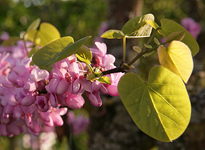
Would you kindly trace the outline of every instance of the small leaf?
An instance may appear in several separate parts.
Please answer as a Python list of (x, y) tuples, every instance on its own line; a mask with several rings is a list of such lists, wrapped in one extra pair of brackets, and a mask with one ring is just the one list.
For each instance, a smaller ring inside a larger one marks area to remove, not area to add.
[(181, 78), (167, 69), (161, 66), (157, 66), (152, 68), (149, 74), (148, 82), (144, 83), (139, 76), (133, 73), (128, 73), (122, 76), (118, 84), (118, 91), (121, 99), (128, 112), (137, 126), (145, 133), (157, 140), (165, 142), (169, 142), (177, 138), (184, 132), (188, 125), (190, 120), (191, 112), (191, 106), (188, 94), (185, 86)]
[(137, 46), (133, 46), (133, 48), (137, 53), (141, 53), (142, 51), (142, 49), (141, 48)]
[(109, 30), (105, 32), (101, 35), (101, 38), (114, 39), (121, 39), (125, 36), (122, 31), (118, 30)]
[(34, 20), (30, 25), (27, 30), (27, 32), (30, 30), (36, 30), (38, 27), (40, 23), (40, 19), (41, 20), (39, 17), (38, 19)]
[(111, 79), (107, 76), (103, 76), (98, 79), (97, 80), (102, 83), (106, 84), (111, 85)]
[(17, 41), (22, 40), (20, 37), (10, 37), (10, 38), (3, 42), (2, 45), (3, 46), (11, 46), (17, 42)]
[(188, 80), (191, 75), (193, 68), (193, 61), (190, 49), (189, 48), (187, 45), (179, 41), (172, 41), (168, 47), (167, 49), (163, 45), (159, 46), (157, 50), (160, 64), (166, 68), (173, 72), (182, 78), (185, 83), (187, 83)]
[(154, 48), (150, 45), (144, 44), (145, 47), (149, 49), (150, 49)]
[(168, 36), (166, 39), (166, 43), (168, 43), (174, 40), (180, 41), (184, 38), (185, 34), (185, 31), (178, 31), (174, 32), (169, 35)]
[(192, 53), (192, 56), (194, 56), (198, 53), (199, 49), (199, 46), (195, 39), (184, 27), (177, 23), (171, 20), (167, 19), (163, 19), (159, 22), (161, 22), (161, 29), (157, 31), (160, 33), (160, 34), (166, 38), (172, 33), (178, 31), (185, 31), (185, 36), (182, 41), (183, 42), (189, 47)]
[(146, 22), (155, 29), (158, 29), (159, 27), (159, 26), (155, 21), (151, 20), (147, 20)]
[(52, 59), (59, 53), (68, 45), (74, 43), (74, 41), (72, 37), (68, 36), (66, 37), (64, 37), (56, 40), (45, 46), (36, 52), (32, 58), (33, 61), (39, 68), (48, 70), (52, 68), (50, 67), (56, 62), (54, 61), (53, 63)]
[(151, 33), (152, 29), (152, 28), (149, 24), (148, 25), (146, 21), (149, 20), (154, 20), (154, 16), (151, 14), (147, 14), (139, 17), (134, 18), (130, 20), (123, 26), (122, 31), (126, 36), (144, 37), (149, 37)]
[(82, 45), (75, 54), (79, 60), (88, 64), (92, 64), (91, 63), (90, 61), (92, 60), (92, 53), (88, 47), (84, 45)]
[(154, 39), (153, 39), (156, 45), (159, 46), (160, 46), (160, 42), (159, 41), (155, 36)]

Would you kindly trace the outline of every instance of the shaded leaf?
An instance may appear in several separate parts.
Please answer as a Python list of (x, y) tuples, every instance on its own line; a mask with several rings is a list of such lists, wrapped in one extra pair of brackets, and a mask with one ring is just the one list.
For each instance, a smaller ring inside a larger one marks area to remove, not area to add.
[(168, 43), (174, 40), (180, 41), (184, 38), (185, 34), (185, 31), (176, 31), (178, 32), (174, 32), (167, 36), (169, 37), (166, 38), (166, 42)]
[(30, 30), (36, 30), (38, 27), (40, 23), (41, 19), (39, 18), (35, 20), (30, 24), (30, 25), (27, 30), (27, 32)]
[(163, 19), (159, 22), (161, 22), (161, 29), (157, 31), (160, 33), (160, 34), (166, 38), (172, 33), (178, 31), (185, 31), (185, 36), (182, 41), (183, 42), (190, 48), (192, 52), (192, 56), (193, 56), (197, 54), (199, 50), (199, 46), (195, 39), (184, 27), (177, 23), (171, 20), (167, 19)]
[(39, 68), (48, 70), (52, 68), (50, 67), (56, 62), (54, 61), (53, 63), (53, 58), (58, 54), (68, 45), (74, 43), (74, 41), (72, 37), (68, 36), (66, 37), (64, 37), (56, 40), (45, 46), (36, 52), (32, 58), (33, 61)]
[(87, 36), (79, 40), (74, 43), (70, 44), (64, 48), (63, 48), (61, 52), (57, 54), (55, 58), (56, 58), (55, 62), (62, 60), (71, 55), (76, 53), (79, 49), (91, 36)]
[(187, 45), (179, 41), (172, 41), (168, 47), (168, 48), (165, 47), (161, 45), (162, 46), (159, 46), (157, 50), (160, 64), (166, 68), (180, 76), (186, 84), (191, 75), (193, 68), (193, 61), (190, 49), (189, 48)]
[(114, 39), (121, 39), (125, 36), (122, 31), (118, 30), (109, 30), (105, 32), (101, 35), (101, 38)]
[(134, 18), (130, 20), (123, 26), (122, 31), (126, 36), (130, 36), (131, 38), (131, 36), (140, 37), (149, 37), (151, 33), (152, 29), (152, 27), (145, 21), (150, 20), (154, 20), (154, 16), (151, 14), (147, 14), (139, 17)]
[(3, 42), (2, 45), (3, 46), (11, 46), (17, 42), (17, 41), (22, 40), (20, 37), (10, 37), (10, 38)]
[(165, 142), (169, 142), (177, 138), (184, 132), (188, 125), (190, 120), (191, 112), (191, 107), (189, 97), (185, 86), (181, 78), (167, 69), (161, 66), (157, 66), (152, 68), (149, 74), (149, 78), (147, 83), (145, 83), (141, 80), (139, 76), (133, 73), (129, 73), (122, 76), (119, 82), (118, 87), (118, 91), (121, 99), (128, 112), (137, 126), (145, 133), (157, 140)]

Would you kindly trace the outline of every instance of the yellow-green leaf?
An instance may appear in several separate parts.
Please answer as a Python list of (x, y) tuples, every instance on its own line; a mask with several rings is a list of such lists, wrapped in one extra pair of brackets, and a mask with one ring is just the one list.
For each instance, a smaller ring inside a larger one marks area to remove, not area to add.
[(118, 87), (118, 91), (121, 99), (128, 112), (137, 126), (145, 133), (157, 140), (165, 142), (169, 142), (174, 140), (180, 136), (184, 132), (188, 125), (190, 120), (191, 112), (191, 106), (188, 94), (185, 86), (181, 78), (167, 69), (161, 66), (157, 66), (152, 68), (149, 74), (148, 82), (144, 83), (139, 76), (133, 73), (129, 73), (122, 76), (119, 82)]
[(33, 42), (36, 42), (33, 40), (39, 39), (37, 40), (41, 40), (40, 41), (39, 45), (42, 47), (60, 38), (61, 37), (59, 32), (52, 24), (44, 22), (45, 23), (41, 23), (39, 30), (40, 31), (34, 30), (33, 29), (28, 31), (27, 36), (28, 34), (28, 39)]
[(193, 61), (190, 49), (189, 48), (187, 45), (179, 41), (172, 41), (168, 47), (167, 49), (164, 45), (159, 46), (157, 50), (160, 64), (166, 68), (180, 76), (186, 84), (190, 77), (193, 69)]

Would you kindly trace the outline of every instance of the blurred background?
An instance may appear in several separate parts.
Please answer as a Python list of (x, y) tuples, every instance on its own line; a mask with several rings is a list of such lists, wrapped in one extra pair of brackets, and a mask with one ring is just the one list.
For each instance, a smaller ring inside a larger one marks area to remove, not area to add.
[[(182, 19), (187, 18), (193, 19), (200, 27), (200, 31), (196, 37), (200, 47), (200, 52), (194, 58), (195, 67), (187, 87), (192, 104), (192, 116), (190, 124), (184, 134), (178, 139), (170, 143), (164, 143), (156, 141), (142, 133), (136, 126), (128, 115), (119, 98), (107, 96), (103, 96), (103, 106), (100, 108), (95, 108), (86, 103), (82, 110), (71, 111), (76, 118), (77, 122), (84, 129), (76, 133), (72, 130), (68, 130), (66, 125), (55, 129), (56, 132), (42, 133), (39, 137), (28, 135), (28, 134), (10, 138), (6, 137), (1, 137), (0, 150), (23, 150), (21, 149), (29, 150), (33, 149), (48, 150), (63, 150), (67, 149), (76, 150), (123, 150), (125, 149), (132, 150), (205, 150), (205, 91), (205, 40), (205, 0), (113, 0), (0, 0), (0, 34), (6, 32), (11, 36), (19, 36), (20, 31), (25, 31), (32, 21), (38, 18), (43, 22), (48, 22), (55, 26), (63, 36), (72, 36), (76, 40), (91, 35), (92, 39), (85, 43), (89, 46), (93, 46), (96, 39), (107, 29), (121, 29), (124, 24), (130, 19), (148, 13), (152, 13), (155, 17), (156, 22), (159, 23), (161, 19), (165, 18), (173, 20), (181, 24)], [(136, 72), (146, 80), (147, 74), (154, 64), (158, 64), (157, 56), (155, 55), (147, 59), (141, 59), (136, 65)], [(108, 47), (108, 53), (111, 53), (121, 61), (122, 56), (119, 49), (122, 49), (122, 41), (118, 40), (104, 40)], [(138, 40), (130, 40), (127, 45), (129, 49), (133, 46), (142, 44), (144, 39)], [(129, 60), (132, 56), (134, 52), (130, 50), (127, 58)], [(120, 61), (115, 64), (119, 65)]]

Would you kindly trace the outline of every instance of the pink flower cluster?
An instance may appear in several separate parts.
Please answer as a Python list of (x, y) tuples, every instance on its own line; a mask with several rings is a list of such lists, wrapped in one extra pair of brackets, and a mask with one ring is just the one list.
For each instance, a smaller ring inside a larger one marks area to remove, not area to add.
[[(92, 82), (85, 79), (88, 69), (84, 63), (78, 61), (75, 55), (70, 56), (65, 59), (58, 62), (53, 65), (53, 70), (49, 72), (45, 70), (42, 70), (35, 66), (30, 65), (32, 58), (27, 58), (25, 47), (22, 45), (22, 41), (19, 41), (16, 46), (8, 47), (0, 47), (0, 136), (10, 136), (17, 135), (23, 132), (29, 132), (35, 135), (41, 132), (44, 126), (52, 127), (55, 126), (59, 126), (63, 124), (62, 115), (66, 114), (68, 107), (72, 109), (80, 109), (84, 104), (84, 99), (81, 95), (85, 92), (90, 101), (93, 105), (98, 107), (102, 105), (102, 101), (100, 97), (100, 93), (105, 94), (109, 94), (114, 96), (118, 96), (117, 87), (118, 82), (123, 73), (116, 73), (108, 76), (111, 78), (111, 85), (104, 84), (96, 80)], [(107, 49), (106, 44), (97, 42), (96, 43), (97, 48), (91, 50), (93, 53), (92, 67), (100, 67), (101, 71), (103, 71), (114, 68), (115, 57), (106, 53)], [(6, 36), (5, 35), (0, 39), (4, 40)]]

